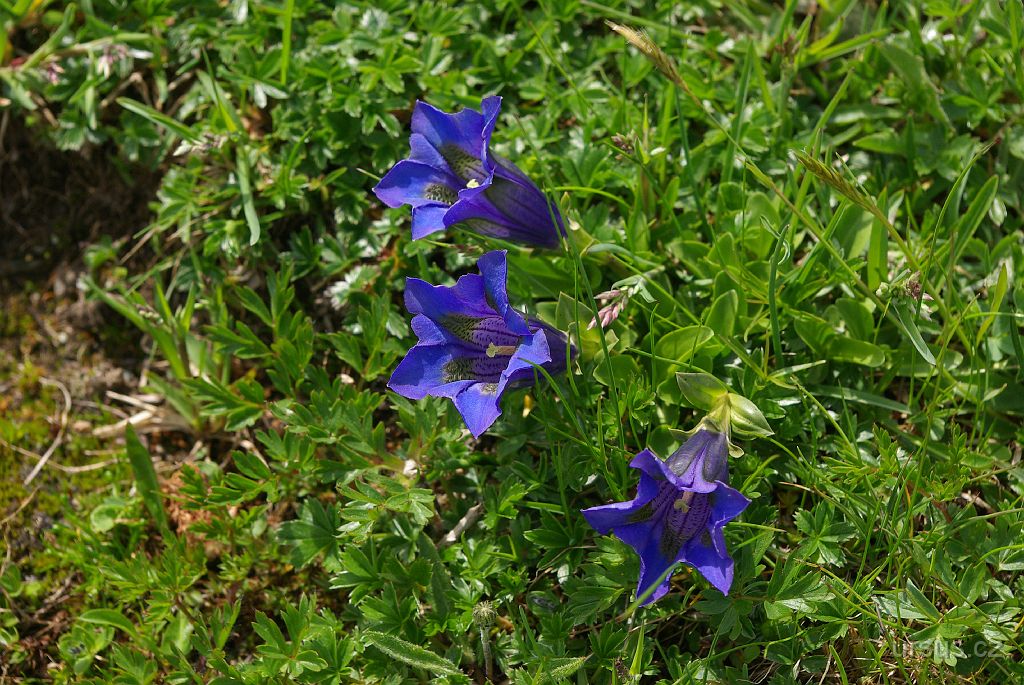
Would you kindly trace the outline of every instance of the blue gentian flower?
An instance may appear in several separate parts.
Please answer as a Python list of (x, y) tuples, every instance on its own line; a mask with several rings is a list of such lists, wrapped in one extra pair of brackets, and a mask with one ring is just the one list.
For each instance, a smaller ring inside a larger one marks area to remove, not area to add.
[[(733, 561), (726, 548), (722, 527), (745, 509), (750, 501), (727, 483), (728, 444), (725, 434), (701, 426), (680, 448), (664, 461), (648, 449), (638, 453), (629, 465), (641, 472), (636, 499), (586, 509), (582, 512), (590, 525), (602, 534), (613, 533), (636, 550), (640, 557), (641, 568), (636, 597), (642, 596), (676, 563), (683, 562), (695, 568), (717, 589), (727, 595), (733, 579)], [(662, 597), (670, 588), (670, 575), (666, 576), (642, 604), (647, 604)]]
[(374, 189), (377, 196), (390, 207), (412, 205), (412, 238), (418, 239), (460, 223), (478, 234), (548, 248), (558, 247), (564, 226), (559, 210), (528, 177), (513, 164), (490, 151), (490, 140), (500, 111), (501, 97), (492, 96), (482, 99), (480, 112), (469, 109), (450, 114), (418, 100), (413, 111), (409, 158), (397, 162)]
[(505, 389), (530, 385), (535, 381), (535, 364), (554, 374), (566, 369), (567, 340), (564, 334), (537, 320), (524, 317), (510, 305), (506, 290), (507, 267), (505, 251), (491, 251), (478, 260), (479, 274), (469, 274), (460, 278), (454, 286), (435, 286), (416, 278), (407, 279), (405, 298), (407, 309), (413, 314), (412, 327), (419, 340), (397, 367), (387, 385), (395, 392), (412, 399), (434, 396), (452, 399), (470, 431), (477, 437), (490, 427), (501, 413), (500, 400)]

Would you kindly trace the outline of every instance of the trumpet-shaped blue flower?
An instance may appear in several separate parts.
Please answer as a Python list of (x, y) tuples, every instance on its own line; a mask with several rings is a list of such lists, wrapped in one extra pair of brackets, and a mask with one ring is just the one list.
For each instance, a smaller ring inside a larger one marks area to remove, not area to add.
[(453, 287), (435, 286), (416, 278), (408, 278), (405, 295), (407, 309), (414, 315), (412, 326), (419, 339), (396, 368), (388, 384), (392, 390), (413, 400), (429, 396), (451, 398), (474, 436), (480, 436), (501, 415), (500, 400), (505, 389), (533, 384), (536, 364), (553, 374), (566, 369), (567, 340), (563, 334), (539, 321), (525, 318), (510, 305), (506, 290), (507, 265), (505, 251), (491, 251), (478, 260), (479, 273), (462, 276)]
[(460, 223), (479, 234), (549, 248), (557, 247), (565, 227), (558, 209), (528, 177), (513, 164), (490, 151), (490, 140), (500, 111), (501, 97), (492, 96), (483, 99), (480, 112), (467, 108), (450, 115), (418, 100), (413, 111), (409, 158), (397, 162), (374, 189), (377, 196), (390, 207), (412, 205), (412, 238), (418, 239)]
[(750, 501), (727, 483), (728, 444), (725, 434), (701, 427), (665, 462), (648, 449), (638, 453), (629, 465), (641, 472), (637, 495), (632, 501), (615, 503), (586, 509), (582, 512), (590, 525), (602, 534), (612, 533), (634, 548), (640, 557), (641, 567), (636, 596), (641, 596), (664, 576), (662, 580), (643, 603), (648, 603), (658, 599), (668, 592), (670, 585), (669, 569), (681, 561), (697, 569), (715, 588), (727, 595), (733, 579), (733, 562), (726, 548), (722, 527), (745, 509)]

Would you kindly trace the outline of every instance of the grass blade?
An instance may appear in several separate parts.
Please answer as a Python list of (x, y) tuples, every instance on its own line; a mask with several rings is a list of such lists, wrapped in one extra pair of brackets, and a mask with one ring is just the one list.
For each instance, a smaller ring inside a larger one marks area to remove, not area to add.
[(168, 530), (166, 515), (162, 505), (157, 477), (148, 451), (139, 440), (133, 428), (129, 425), (125, 433), (127, 455), (135, 478), (138, 491), (158, 527), (166, 534)]

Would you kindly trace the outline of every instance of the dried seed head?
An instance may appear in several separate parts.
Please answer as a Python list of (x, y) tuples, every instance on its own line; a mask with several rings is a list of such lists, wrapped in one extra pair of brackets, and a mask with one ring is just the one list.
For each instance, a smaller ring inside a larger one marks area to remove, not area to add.
[(611, 141), (614, 146), (623, 152), (632, 155), (635, 151), (635, 146), (631, 137), (631, 136), (616, 133), (612, 136)]
[(683, 81), (671, 58), (653, 40), (645, 31), (607, 21), (607, 25), (614, 31), (623, 37), (628, 42), (639, 50), (667, 77), (675, 83), (683, 88)]
[(493, 625), (496, 617), (496, 612), (493, 605), (490, 601), (485, 600), (478, 603), (473, 609), (473, 621), (480, 629), (487, 629)]
[(879, 210), (864, 193), (835, 169), (801, 151), (795, 151), (795, 155), (802, 166), (813, 175), (823, 182), (854, 203), (867, 211), (877, 215)]

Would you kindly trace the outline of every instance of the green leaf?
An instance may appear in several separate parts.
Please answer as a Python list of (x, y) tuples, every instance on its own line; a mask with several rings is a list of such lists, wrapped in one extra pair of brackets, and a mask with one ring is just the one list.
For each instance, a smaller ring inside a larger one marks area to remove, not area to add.
[(786, 616), (788, 610), (806, 614), (816, 611), (819, 603), (831, 598), (833, 594), (823, 582), (820, 575), (803, 560), (790, 556), (783, 565), (776, 566), (766, 592), (765, 612), (772, 621)]
[(597, 358), (593, 372), (595, 380), (605, 386), (612, 385), (609, 366), (619, 387), (627, 387), (640, 373), (639, 367), (634, 357), (623, 355), (610, 355), (606, 361), (602, 353)]
[(78, 617), (80, 621), (98, 625), (105, 625), (115, 627), (133, 636), (136, 630), (134, 624), (123, 615), (119, 610), (102, 608), (104, 609), (91, 609), (84, 612)]
[(568, 614), (576, 624), (590, 623), (603, 611), (613, 605), (626, 590), (622, 585), (609, 583), (605, 578), (599, 578), (593, 581), (574, 586), (570, 596)]
[(888, 232), (884, 224), (879, 219), (872, 222), (867, 254), (866, 273), (866, 285), (870, 291), (875, 291), (888, 275)]
[(884, 42), (877, 45), (878, 50), (889, 62), (901, 82), (912, 96), (920, 101), (934, 118), (951, 129), (952, 125), (941, 106), (937, 88), (931, 79), (921, 55), (909, 51), (900, 45), (893, 42)]
[(916, 316), (910, 307), (909, 303), (904, 300), (893, 302), (893, 307), (896, 314), (898, 323), (901, 330), (924, 360), (930, 365), (935, 366), (936, 360), (933, 354), (923, 339), (915, 321)]
[[(714, 336), (714, 332), (710, 327), (693, 325), (681, 328), (673, 331), (661, 337), (655, 344), (655, 354), (663, 359), (657, 360), (657, 367), (656, 376), (653, 380), (657, 383), (668, 377), (672, 368), (688, 361)], [(679, 363), (673, 363), (663, 360), (671, 360)]]
[(978, 190), (967, 210), (959, 220), (955, 228), (955, 239), (951, 241), (949, 247), (953, 250), (952, 257), (953, 262), (959, 261), (962, 254), (968, 243), (989, 211), (997, 197), (999, 182), (998, 176), (993, 176), (988, 179), (983, 187)]
[(454, 589), (451, 577), (440, 556), (434, 543), (422, 530), (417, 538), (417, 545), (421, 555), (429, 561), (431, 565), (430, 594), (434, 616), (440, 625), (446, 621), (451, 609), (451, 605), (448, 598), (448, 593)]
[(237, 451), (232, 452), (232, 458), (238, 471), (256, 481), (269, 479), (272, 474), (265, 462), (258, 456), (252, 453)]
[(243, 148), (239, 146), (236, 152), (236, 170), (245, 218), (250, 231), (249, 245), (256, 245), (259, 241), (261, 234), (261, 226), (255, 206), (250, 178), (250, 167), (248, 159)]
[(200, 137), (191, 128), (146, 105), (125, 97), (120, 97), (115, 101), (124, 108), (146, 119), (155, 124), (162, 126), (181, 138), (191, 143), (199, 143)]
[(247, 378), (240, 379), (235, 385), (240, 394), (233, 393), (230, 388), (216, 381), (199, 378), (187, 381), (185, 384), (191, 391), (193, 399), (204, 403), (203, 412), (210, 416), (226, 418), (226, 429), (230, 431), (237, 430), (252, 425), (262, 416), (265, 408), (262, 387), (254, 380)]
[(707, 316), (706, 325), (717, 334), (724, 336), (731, 336), (735, 328), (739, 302), (738, 293), (734, 290), (729, 290), (718, 297), (712, 304)]
[(282, 49), (280, 61), (280, 79), (281, 83), (286, 85), (288, 81), (288, 71), (291, 53), (292, 41), (292, 24), (295, 7), (295, 0), (286, 0), (284, 9), (281, 15), (282, 29)]
[(911, 579), (908, 579), (906, 589), (907, 595), (915, 608), (924, 616), (934, 621), (940, 621), (941, 614), (931, 601), (924, 595)]
[(581, 657), (570, 657), (552, 658), (546, 665), (546, 670), (550, 679), (555, 682), (568, 678), (577, 672), (590, 657), (588, 656)]
[(12, 596), (16, 596), (20, 593), (22, 586), (22, 576), (18, 565), (10, 562), (7, 567), (3, 569), (0, 575), (0, 587), (7, 593)]
[(993, 323), (1008, 289), (1007, 265), (1000, 265), (996, 284), (990, 293), (989, 300), (989, 310), (982, 322), (977, 333), (975, 345), (980, 345), (986, 333)]
[(878, 346), (870, 342), (853, 338), (843, 335), (836, 335), (830, 338), (826, 346), (826, 355), (828, 359), (836, 361), (853, 363), (869, 367), (875, 368), (883, 365), (886, 359), (885, 352)]
[(325, 507), (319, 500), (310, 498), (303, 504), (300, 519), (282, 523), (278, 531), (278, 538), (293, 545), (293, 563), (300, 567), (307, 565), (321, 553), (337, 553), (337, 532), (341, 522), (336, 507), (330, 504)]
[(125, 437), (127, 454), (136, 482), (137, 489), (146, 507), (149, 511), (157, 525), (165, 534), (169, 533), (166, 516), (163, 506), (157, 476), (149, 453), (139, 440), (133, 428), (129, 425), (126, 429)]
[(856, 402), (877, 407), (891, 412), (910, 413), (910, 407), (903, 403), (872, 393), (855, 389), (826, 386), (808, 386), (808, 390), (814, 395), (835, 398), (850, 402)]
[(389, 634), (373, 631), (366, 631), (362, 633), (364, 641), (378, 649), (388, 656), (416, 668), (425, 670), (436, 675), (457, 676), (465, 675), (452, 662), (426, 649)]
[(862, 137), (854, 141), (854, 145), (863, 149), (884, 154), (904, 154), (906, 147), (904, 141), (891, 129), (886, 129)]

